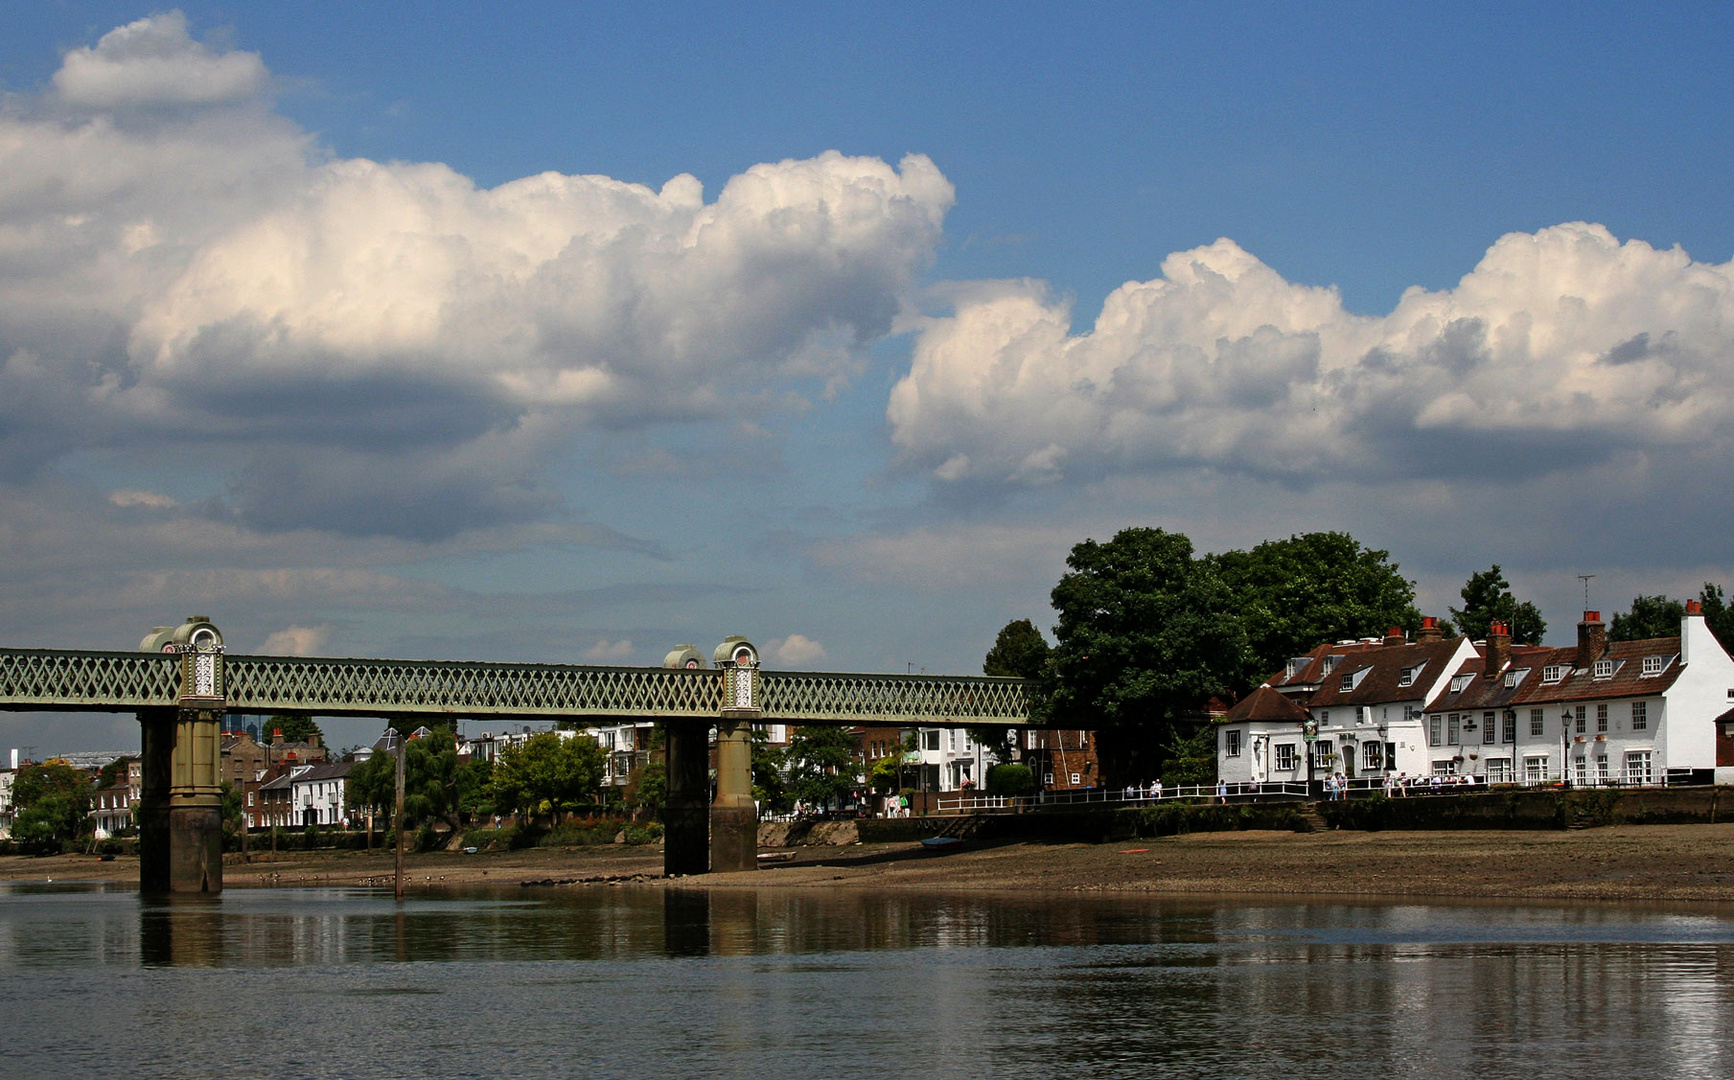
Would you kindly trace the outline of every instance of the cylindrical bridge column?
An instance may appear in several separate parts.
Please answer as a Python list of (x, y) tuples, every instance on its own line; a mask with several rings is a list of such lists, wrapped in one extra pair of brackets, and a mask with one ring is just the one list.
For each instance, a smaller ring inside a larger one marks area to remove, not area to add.
[(708, 848), (710, 799), (708, 768), (708, 721), (668, 719), (664, 724), (667, 775), (664, 811), (665, 875), (705, 874), (709, 868)]
[(714, 873), (754, 869), (757, 864), (757, 810), (751, 788), (751, 727), (749, 719), (734, 711), (729, 711), (718, 721), (716, 794), (711, 806), (710, 868)]
[(176, 736), (172, 759), (168, 814), (170, 891), (178, 893), (217, 893), (223, 888), (220, 771), (220, 714), (205, 710), (181, 709), (175, 725)]
[(158, 627), (140, 643), (142, 652), (172, 654), (178, 659), (178, 706), (141, 710), (143, 785), (140, 810), (141, 890), (147, 893), (216, 893), (223, 890), (220, 771), (220, 725), (225, 696), (222, 635), (204, 616), (192, 616), (176, 628)]

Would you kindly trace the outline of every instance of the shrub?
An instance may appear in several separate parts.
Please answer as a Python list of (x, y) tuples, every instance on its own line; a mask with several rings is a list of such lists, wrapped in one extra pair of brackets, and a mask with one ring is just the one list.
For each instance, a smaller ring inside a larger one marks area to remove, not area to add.
[(1035, 790), (1034, 774), (1027, 765), (1014, 763), (991, 766), (986, 772), (986, 790), (988, 794), (999, 796), (1015, 796), (1027, 794)]

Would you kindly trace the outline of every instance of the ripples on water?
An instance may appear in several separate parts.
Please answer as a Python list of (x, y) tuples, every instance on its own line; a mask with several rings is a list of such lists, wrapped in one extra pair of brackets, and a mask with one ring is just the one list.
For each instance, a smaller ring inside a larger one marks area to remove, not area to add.
[(1711, 1077), (1734, 1076), (1729, 1017), (1734, 1016), (1734, 919), (1720, 909), (1311, 904), (942, 896), (871, 892), (566, 889), (441, 893), (395, 903), (387, 890), (232, 890), (217, 900), (153, 901), (102, 887), (0, 885), (0, 1076), (279, 1077), (877, 1077), (1525, 1077), (1545, 1075)]

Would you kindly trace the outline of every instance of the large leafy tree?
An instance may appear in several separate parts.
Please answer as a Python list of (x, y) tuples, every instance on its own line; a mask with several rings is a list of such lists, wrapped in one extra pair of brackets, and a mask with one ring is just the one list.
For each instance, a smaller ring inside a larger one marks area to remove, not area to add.
[[(270, 717), (264, 728), (262, 735), (265, 742), (297, 742), (319, 745), (323, 745), (323, 734), (316, 722), (309, 716), (297, 714), (278, 714)], [(280, 740), (275, 738), (274, 733), (279, 730), (283, 733)]]
[[(1037, 684), (1036, 697), (1040, 697), (1049, 672), (1052, 650), (1044, 637), (1028, 618), (1010, 621), (1000, 631), (993, 646), (984, 657), (983, 670), (985, 675), (1022, 678)], [(1011, 761), (1014, 730), (1010, 725), (969, 727), (969, 736), (983, 746), (996, 761), (1003, 763)]]
[(1068, 558), (1069, 570), (1051, 593), (1058, 615), (1053, 663), (1054, 682), (1037, 718), (1054, 727), (1096, 729), (1106, 784), (1154, 774), (1169, 746), (1209, 697), (1230, 695), (1248, 682), (1256, 667), (1230, 592), (1210, 559), (1196, 559), (1188, 537), (1154, 528), (1124, 529), (1106, 544), (1088, 540), (1075, 546)]
[(1640, 595), (1633, 598), (1629, 612), (1615, 614), (1608, 635), (1611, 641), (1630, 641), (1654, 638), (1679, 636), (1685, 604), (1664, 595)]
[(491, 783), (495, 807), (528, 814), (557, 813), (594, 801), (605, 771), (606, 754), (593, 738), (581, 735), (564, 738), (556, 732), (543, 732), (502, 750), (494, 766)]
[(1231, 594), (1259, 676), (1279, 670), (1290, 657), (1306, 653), (1321, 642), (1381, 634), (1393, 626), (1411, 630), (1420, 625), (1413, 583), (1402, 576), (1388, 551), (1366, 548), (1346, 532), (1315, 532), (1262, 542), (1248, 551), (1231, 551), (1207, 557)]
[(856, 736), (844, 728), (814, 725), (795, 730), (785, 753), (786, 769), (786, 790), (789, 798), (815, 806), (843, 803), (860, 784), (855, 755), (858, 745)]
[[(456, 812), (459, 807), (458, 765), (455, 739), (449, 730), (439, 727), (423, 738), (410, 739), (404, 744), (405, 794), (404, 827), (415, 827), (432, 820), (441, 819), (456, 828)], [(395, 754), (381, 751), (352, 767), (345, 784), (345, 802), (349, 807), (389, 815), (395, 805)]]
[(16, 814), (13, 829), (14, 836), (26, 842), (63, 841), (74, 839), (81, 832), (91, 805), (92, 787), (90, 774), (62, 762), (21, 766), (14, 780), (13, 801)]
[(1546, 632), (1546, 624), (1534, 603), (1515, 599), (1498, 563), (1487, 571), (1472, 573), (1460, 592), (1465, 607), (1449, 609), (1458, 631), (1471, 638), (1485, 638), (1493, 621), (1503, 621), (1508, 625), (1513, 643), (1539, 645)]
[(1726, 651), (1734, 652), (1734, 608), (1729, 605), (1724, 595), (1722, 586), (1706, 581), (1699, 595), (1702, 610), (1708, 627)]
[(1088, 540), (1075, 546), (1067, 560), (1070, 568), (1051, 593), (1058, 616), (1053, 664), (1056, 681), (1041, 719), (1054, 726), (1078, 728), (1141, 727), (1166, 735), (1179, 715), (1192, 712), (1209, 696), (1229, 693), (1246, 679), (1250, 660), (1244, 630), (1233, 609), (1232, 596), (1209, 560), (1194, 559), (1190, 540), (1183, 535), (1152, 528), (1124, 529), (1106, 544)]
[(753, 798), (764, 811), (784, 814), (791, 805), (784, 774), (784, 751), (769, 743), (768, 731), (756, 726), (751, 731), (751, 773)]

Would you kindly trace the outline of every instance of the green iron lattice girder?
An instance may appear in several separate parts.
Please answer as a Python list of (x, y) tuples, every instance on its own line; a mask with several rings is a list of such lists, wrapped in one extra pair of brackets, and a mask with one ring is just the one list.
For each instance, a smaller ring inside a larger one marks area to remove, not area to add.
[[(717, 717), (721, 702), (721, 676), (719, 671), (531, 664), (230, 656), (224, 658), (227, 711), (382, 717), (445, 716), (481, 719), (580, 717)], [(768, 672), (759, 673), (759, 703), (765, 720), (816, 723), (875, 723), (1028, 724), (1029, 691), (1022, 680), (984, 677)], [(174, 706), (179, 687), (178, 658), (159, 654), (0, 649), (0, 710), (128, 711), (153, 706)]]

